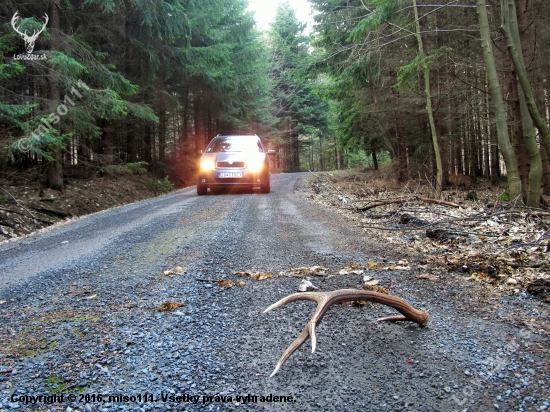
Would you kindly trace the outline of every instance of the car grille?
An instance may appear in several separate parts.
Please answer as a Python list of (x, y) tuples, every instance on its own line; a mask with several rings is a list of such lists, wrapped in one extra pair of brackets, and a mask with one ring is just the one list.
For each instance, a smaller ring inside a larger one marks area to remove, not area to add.
[(221, 162), (217, 162), (217, 168), (244, 168), (245, 164), (244, 162), (238, 162), (240, 161), (230, 163), (226, 161), (219, 161)]

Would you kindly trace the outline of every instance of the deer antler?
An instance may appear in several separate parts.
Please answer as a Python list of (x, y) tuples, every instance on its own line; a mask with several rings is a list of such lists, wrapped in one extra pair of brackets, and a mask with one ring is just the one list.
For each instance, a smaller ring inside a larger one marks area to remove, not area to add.
[(17, 29), (16, 25), (15, 25), (18, 18), (18, 11), (16, 11), (16, 12), (13, 16), (11, 22), (11, 24), (14, 30), (15, 31), (20, 35), (24, 37), (28, 36), (27, 35), (25, 31), (25, 33), (23, 33)]
[(35, 42), (39, 34), (43, 32), (49, 20), (49, 18), (47, 14), (44, 15), (45, 21), (42, 28), (39, 31), (35, 30), (30, 37), (26, 32), (21, 32), (16, 26), (16, 22), (18, 18), (18, 11), (16, 11), (11, 20), (11, 24), (14, 30), (22, 37), (25, 42), (26, 49), (29, 54), (34, 50)]
[(42, 33), (46, 27), (47, 24), (49, 20), (49, 18), (47, 14), (44, 15), (45, 21), (42, 28), (38, 31), (35, 30), (32, 36), (29, 36), (30, 39), (35, 40), (37, 39), (38, 35)]
[(381, 293), (364, 290), (344, 289), (330, 292), (314, 292), (298, 293), (290, 295), (280, 300), (266, 309), (263, 313), (266, 313), (272, 310), (288, 303), (300, 300), (312, 300), (318, 303), (316, 310), (308, 323), (300, 334), (296, 339), (286, 350), (281, 357), (270, 377), (273, 377), (280, 369), (283, 364), (307, 339), (310, 335), (312, 343), (312, 353), (314, 353), (316, 348), (316, 342), (315, 327), (319, 324), (324, 315), (333, 304), (341, 302), (357, 300), (369, 301), (383, 304), (394, 308), (400, 312), (403, 316), (395, 316), (378, 319), (378, 321), (409, 321), (417, 323), (420, 327), (424, 327), (428, 324), (429, 315), (427, 311), (416, 309), (403, 300), (397, 297)]

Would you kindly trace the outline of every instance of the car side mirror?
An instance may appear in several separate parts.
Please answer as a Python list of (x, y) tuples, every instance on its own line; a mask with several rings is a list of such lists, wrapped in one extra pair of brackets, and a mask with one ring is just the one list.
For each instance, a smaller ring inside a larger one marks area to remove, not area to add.
[(267, 155), (275, 155), (277, 154), (276, 150), (268, 150), (267, 153)]

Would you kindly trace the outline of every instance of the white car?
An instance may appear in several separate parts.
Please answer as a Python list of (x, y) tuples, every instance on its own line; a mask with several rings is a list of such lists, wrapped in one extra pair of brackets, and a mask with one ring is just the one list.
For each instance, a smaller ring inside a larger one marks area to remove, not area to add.
[(258, 186), (262, 193), (270, 193), (270, 177), (269, 162), (267, 156), (276, 154), (276, 150), (265, 150), (260, 138), (256, 135), (229, 135), (225, 136), (217, 135), (208, 145), (205, 151), (199, 151), (201, 156), (197, 185), (197, 195), (206, 195), (209, 188), (213, 190), (232, 187), (253, 189)]

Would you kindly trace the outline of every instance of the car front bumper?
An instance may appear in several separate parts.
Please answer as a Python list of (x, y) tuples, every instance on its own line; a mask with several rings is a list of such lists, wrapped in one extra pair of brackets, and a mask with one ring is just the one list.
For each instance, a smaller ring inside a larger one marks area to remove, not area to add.
[[(241, 169), (237, 170), (233, 169), (217, 169), (212, 171), (204, 172), (205, 171), (200, 172), (198, 179), (198, 183), (206, 186), (210, 188), (219, 188), (236, 186), (241, 187), (247, 187), (249, 188), (258, 187), (265, 183), (268, 178), (269, 180), (269, 175), (264, 172), (254, 173)], [(241, 173), (243, 177), (221, 177), (222, 175), (230, 173), (228, 174)]]

